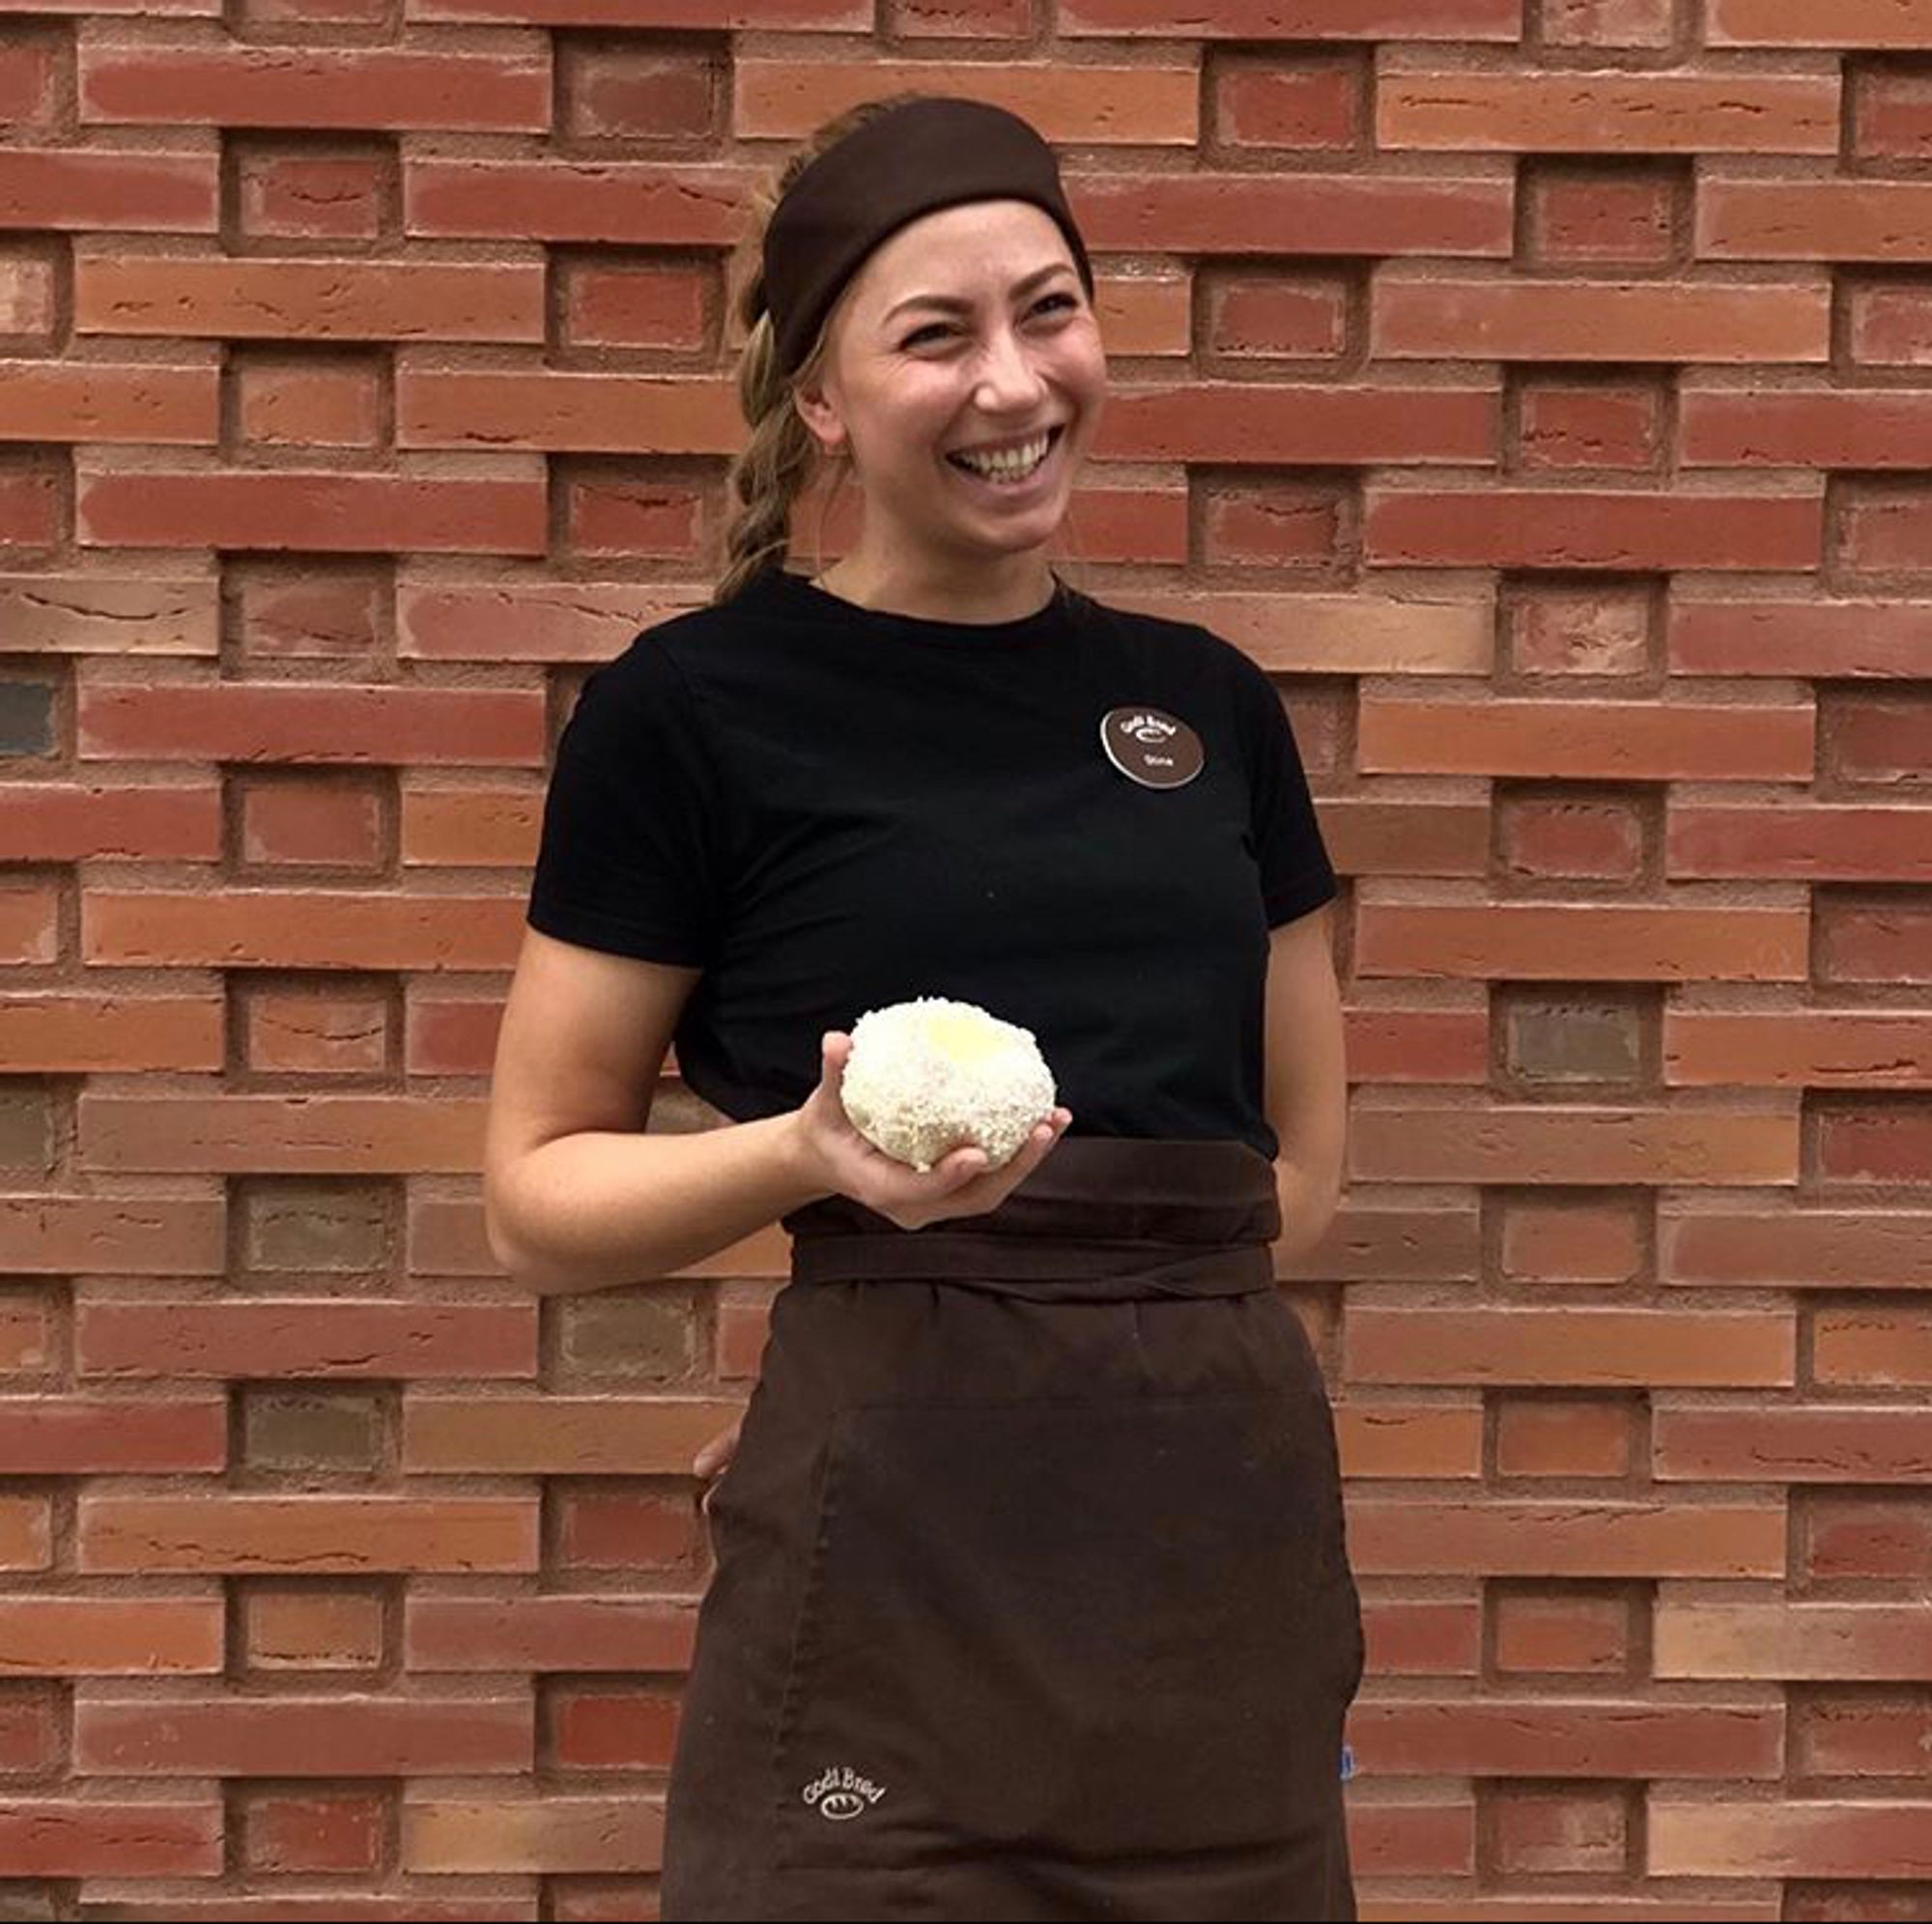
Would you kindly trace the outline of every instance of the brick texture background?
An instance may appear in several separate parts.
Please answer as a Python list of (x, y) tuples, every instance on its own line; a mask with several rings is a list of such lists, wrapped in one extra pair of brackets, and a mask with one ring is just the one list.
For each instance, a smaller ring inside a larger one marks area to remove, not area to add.
[[(1926, 1919), (1932, 1889), (1932, 8), (1889, 0), (0, 0), (0, 1916), (593, 1920), (653, 1913), (663, 1784), (707, 1551), (687, 1462), (747, 1392), (786, 1253), (778, 1229), (672, 1279), (540, 1306), (492, 1270), (476, 1178), (489, 1069), (554, 736), (585, 670), (713, 579), (737, 423), (723, 270), (751, 179), (831, 111), (908, 83), (1010, 103), (1059, 145), (1096, 263), (1115, 391), (1065, 552), (1096, 593), (1208, 621), (1280, 678), (1346, 888), (1336, 917), (1351, 1078), (1351, 1195), (1326, 1247), (1283, 1276), (1334, 1384), (1370, 1647), (1349, 1797), (1365, 1918)], [(669, 1074), (652, 1127), (709, 1124)]]

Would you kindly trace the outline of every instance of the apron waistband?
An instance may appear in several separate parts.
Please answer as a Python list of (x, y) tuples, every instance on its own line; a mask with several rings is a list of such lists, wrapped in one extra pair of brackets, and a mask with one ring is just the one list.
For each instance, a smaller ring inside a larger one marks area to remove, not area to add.
[(1271, 1246), (1282, 1229), (1273, 1164), (1244, 1141), (1068, 1136), (996, 1209), (907, 1231), (843, 1194), (821, 1198), (781, 1219), (793, 1237), (792, 1277), (798, 1283), (930, 1280), (1037, 1300), (1240, 1295), (1274, 1287)]

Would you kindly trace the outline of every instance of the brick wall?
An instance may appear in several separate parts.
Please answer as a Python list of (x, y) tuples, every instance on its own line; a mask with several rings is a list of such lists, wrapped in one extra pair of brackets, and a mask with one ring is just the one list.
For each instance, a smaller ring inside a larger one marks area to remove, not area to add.
[[(585, 669), (711, 580), (737, 422), (720, 270), (752, 172), (851, 99), (921, 82), (1013, 104), (1059, 145), (1097, 263), (1115, 393), (1068, 545), (1097, 593), (1208, 620), (1281, 678), (1346, 886), (1337, 920), (1352, 1080), (1351, 1195), (1326, 1247), (1285, 1278), (1334, 1383), (1371, 1649), (1349, 1793), (1365, 1918), (1932, 1917), (1932, 14), (1882, 0), (201, 0), (3, 2), (0, 57), (0, 1913), (10, 1917), (627, 1918), (653, 1910), (661, 1792), (705, 1551), (687, 1462), (746, 1393), (786, 1252), (776, 1229), (673, 1280), (539, 1307), (492, 1269), (476, 1174), (496, 1019), (516, 947), (550, 745)], [(652, 1126), (706, 1123), (671, 1076)]]

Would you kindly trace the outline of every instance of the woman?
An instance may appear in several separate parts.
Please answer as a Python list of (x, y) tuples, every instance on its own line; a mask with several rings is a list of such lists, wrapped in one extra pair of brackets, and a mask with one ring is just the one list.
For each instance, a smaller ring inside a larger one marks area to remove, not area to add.
[[(653, 627), (589, 680), (560, 742), (493, 1096), (486, 1197), (498, 1259), (542, 1288), (600, 1287), (694, 1262), (777, 1218), (795, 1239), (756, 1389), (706, 1508), (715, 1547), (667, 1796), (665, 1918), (1353, 1918), (1340, 1787), (1341, 1726), (1362, 1673), (1360, 1608), (1347, 1556), (1331, 1413), (1309, 1340), (1273, 1287), (1273, 1249), (1307, 1249), (1331, 1219), (1343, 1165), (1340, 1017), (1323, 906), (1337, 891), (1288, 722), (1262, 671), (1207, 629), (1115, 610), (1061, 583), (1046, 561), (1105, 397), (1091, 269), (1050, 151), (1026, 122), (980, 101), (902, 95), (834, 121), (785, 168), (743, 309), (749, 445), (736, 464), (729, 565), (712, 604)], [(959, 997), (1034, 1030), (1066, 1101), (1001, 1169), (968, 1145), (922, 1174), (871, 1148), (844, 1117), (839, 1083), (859, 1013), (923, 994)], [(857, 545), (815, 580), (785, 570), (791, 504), (821, 460), (847, 464), (865, 502)], [(672, 1026), (685, 1079), (731, 1122), (693, 1136), (637, 1134)]]

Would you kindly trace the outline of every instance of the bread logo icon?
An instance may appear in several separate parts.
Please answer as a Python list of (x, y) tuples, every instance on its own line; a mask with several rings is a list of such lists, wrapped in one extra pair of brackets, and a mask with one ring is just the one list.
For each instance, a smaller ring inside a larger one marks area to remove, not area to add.
[(1154, 707), (1144, 705), (1113, 708), (1102, 718), (1100, 733), (1103, 750), (1112, 767), (1141, 786), (1157, 789), (1179, 788), (1195, 778), (1205, 764), (1205, 751), (1200, 737), (1189, 724)]

